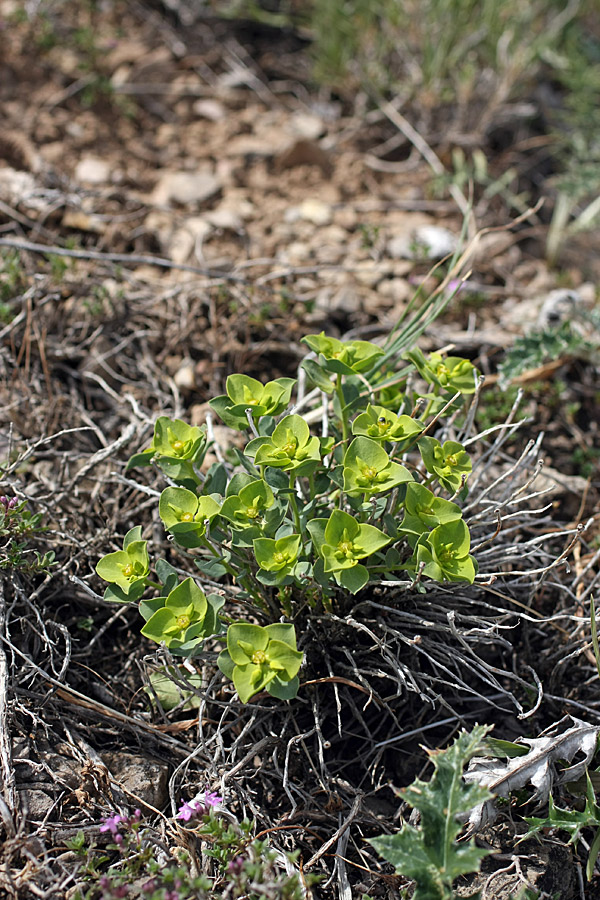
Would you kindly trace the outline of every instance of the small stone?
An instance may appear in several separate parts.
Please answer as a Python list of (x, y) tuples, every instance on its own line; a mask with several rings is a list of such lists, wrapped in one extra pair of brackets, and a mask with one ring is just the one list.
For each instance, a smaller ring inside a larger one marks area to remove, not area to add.
[(161, 175), (151, 197), (152, 202), (158, 205), (166, 205), (173, 202), (183, 205), (201, 204), (213, 198), (221, 189), (221, 181), (208, 169), (201, 169), (195, 172), (177, 171), (168, 171)]
[(293, 131), (300, 137), (308, 141), (314, 141), (321, 137), (325, 130), (324, 122), (321, 117), (307, 113), (299, 112), (293, 115), (290, 123)]
[(220, 206), (217, 209), (207, 212), (205, 216), (206, 221), (215, 228), (223, 230), (229, 230), (238, 233), (243, 230), (243, 223), (241, 218), (235, 210), (229, 207)]
[(457, 236), (444, 227), (435, 225), (421, 225), (413, 230), (410, 236), (402, 235), (391, 238), (387, 245), (387, 252), (392, 258), (411, 259), (421, 259), (436, 260), (453, 253), (456, 249), (458, 244)]
[(188, 359), (180, 367), (175, 374), (173, 379), (178, 388), (185, 390), (194, 390), (196, 386), (195, 371), (194, 363)]
[(120, 786), (128, 793), (155, 808), (161, 809), (169, 798), (167, 789), (169, 769), (168, 765), (144, 757), (126, 753), (116, 752), (102, 753), (103, 759)]
[(197, 100), (193, 105), (193, 112), (200, 117), (215, 122), (224, 119), (226, 115), (226, 111), (222, 103), (216, 100), (207, 98)]
[(390, 299), (395, 303), (405, 302), (410, 299), (414, 291), (414, 286), (413, 288), (405, 278), (392, 278), (390, 279), (383, 279), (378, 286), (378, 293), (382, 296)]
[(367, 260), (360, 263), (354, 272), (354, 276), (358, 282), (370, 288), (375, 288), (380, 281), (386, 276), (387, 267), (382, 263), (375, 260)]
[(110, 182), (112, 166), (108, 161), (92, 156), (86, 156), (81, 159), (76, 166), (74, 176), (76, 181), (93, 185), (97, 185)]
[(294, 241), (278, 253), (278, 259), (293, 265), (305, 265), (309, 262), (311, 251), (309, 244), (298, 241)]
[(330, 225), (332, 218), (332, 210), (330, 205), (316, 199), (307, 199), (298, 206), (299, 218), (310, 222), (318, 226)]

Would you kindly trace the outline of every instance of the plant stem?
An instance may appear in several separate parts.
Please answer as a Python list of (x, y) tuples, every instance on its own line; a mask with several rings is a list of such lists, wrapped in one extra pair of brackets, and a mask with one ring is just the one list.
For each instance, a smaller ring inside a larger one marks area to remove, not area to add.
[(294, 521), (294, 525), (298, 534), (302, 537), (302, 543), (304, 543), (298, 506), (297, 503), (295, 489), (295, 476), (291, 474), (289, 478), (289, 487), (290, 489), (289, 500), (292, 511)]
[(342, 384), (342, 375), (337, 373), (336, 380), (336, 386), (335, 388), (340, 407), (340, 413), (342, 429), (342, 438), (344, 443), (347, 442), (349, 435), (349, 427), (348, 418), (345, 407), (345, 401)]

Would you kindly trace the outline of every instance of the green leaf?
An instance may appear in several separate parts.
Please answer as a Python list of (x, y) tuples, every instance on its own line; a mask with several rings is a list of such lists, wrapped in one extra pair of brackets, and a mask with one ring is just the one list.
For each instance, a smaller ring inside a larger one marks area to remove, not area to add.
[(357, 416), (352, 425), (352, 434), (357, 435), (362, 435), (376, 441), (388, 441), (402, 444), (409, 440), (411, 440), (423, 430), (423, 424), (406, 415), (399, 416), (384, 407), (369, 404), (365, 412)]
[(329, 520), (322, 518), (315, 518), (307, 522), (307, 529), (310, 534), (317, 553), (321, 554), (321, 549), (325, 541), (325, 530)]
[(135, 526), (127, 532), (124, 538), (123, 543), (123, 549), (127, 550), (130, 544), (142, 541), (142, 526)]
[(453, 900), (452, 885), (456, 878), (478, 870), (481, 860), (489, 851), (477, 847), (473, 839), (457, 843), (461, 827), (460, 821), (471, 809), (490, 797), (487, 790), (475, 784), (467, 784), (462, 777), (464, 766), (478, 751), (479, 746), (489, 729), (484, 726), (476, 726), (471, 733), (462, 732), (451, 746), (445, 750), (428, 752), (435, 768), (430, 782), (416, 781), (401, 793), (404, 800), (420, 812), (420, 824), (418, 828), (405, 824), (397, 834), (377, 837), (369, 841), (382, 856), (394, 865), (396, 871), (416, 882), (414, 897), (420, 900)]
[(169, 675), (169, 673), (185, 678), (194, 688), (202, 689), (202, 675), (198, 673), (191, 673), (186, 669), (180, 667), (176, 670), (172, 667), (164, 667), (150, 673), (149, 680), (156, 697), (166, 712), (180, 705), (182, 710), (198, 709), (201, 704), (201, 698), (189, 690), (179, 687)]
[(410, 472), (404, 467), (390, 461), (388, 454), (378, 442), (367, 437), (359, 436), (354, 439), (346, 452), (343, 463), (344, 483), (344, 490), (353, 495), (378, 493), (389, 490), (405, 482), (411, 482), (413, 478)]
[(248, 664), (243, 666), (236, 665), (233, 674), (233, 682), (239, 697), (242, 703), (248, 702), (253, 695), (264, 689), (276, 676), (275, 672), (267, 668), (252, 664)]
[(103, 599), (109, 602), (115, 602), (124, 603), (137, 602), (144, 592), (146, 585), (142, 582), (138, 582), (129, 587), (128, 593), (126, 593), (116, 584), (108, 584), (104, 592)]
[(355, 546), (360, 553), (362, 557), (371, 555), (390, 543), (390, 538), (379, 529), (374, 526), (366, 524), (361, 524), (357, 535), (354, 540)]
[(156, 560), (155, 569), (160, 582), (165, 586), (169, 579), (173, 577), (178, 578), (177, 570), (169, 563), (165, 560), (160, 558)]
[(166, 595), (161, 597), (153, 598), (141, 601), (139, 605), (139, 611), (146, 622), (153, 616), (156, 611), (164, 607), (166, 599)]
[(466, 480), (472, 469), (472, 461), (462, 445), (454, 441), (447, 441), (442, 445), (438, 440), (425, 435), (417, 442), (423, 461), (428, 472), (436, 476), (444, 488), (453, 493), (459, 490), (463, 483), (463, 475)]
[(202, 573), (213, 579), (218, 579), (227, 574), (227, 568), (219, 559), (207, 557), (209, 558), (198, 558), (193, 561)]
[(275, 670), (279, 678), (286, 681), (294, 677), (297, 673), (301, 665), (303, 658), (302, 652), (295, 650), (286, 642), (274, 639), (269, 641), (267, 649), (267, 655), (270, 669)]
[(336, 575), (336, 579), (340, 585), (353, 594), (355, 594), (366, 586), (369, 580), (369, 574), (367, 568), (360, 564), (356, 564), (352, 568), (344, 569)]
[(129, 459), (126, 465), (125, 470), (126, 473), (135, 467), (141, 467), (150, 465), (154, 456), (154, 451), (150, 449), (150, 450), (143, 451), (132, 455)]
[(295, 698), (298, 692), (300, 683), (298, 677), (296, 676), (288, 681), (282, 681), (277, 675), (267, 686), (268, 693), (277, 698), (283, 700), (290, 700)]
[(306, 372), (311, 382), (322, 391), (328, 394), (334, 393), (334, 385), (331, 380), (331, 375), (314, 360), (306, 359), (300, 365)]
[(232, 680), (235, 664), (227, 650), (225, 648), (219, 655), (217, 659), (217, 665), (226, 677)]

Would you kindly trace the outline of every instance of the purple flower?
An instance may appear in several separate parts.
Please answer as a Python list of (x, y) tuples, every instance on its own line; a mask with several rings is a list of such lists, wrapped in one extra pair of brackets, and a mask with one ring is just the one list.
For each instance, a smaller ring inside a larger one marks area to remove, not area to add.
[(18, 504), (19, 502), (17, 497), (10, 498), (4, 495), (0, 497), (0, 503), (4, 506), (6, 511), (14, 509)]
[(125, 817), (119, 814), (113, 815), (115, 816), (105, 818), (104, 822), (100, 825), (99, 832), (106, 832), (110, 831), (115, 837), (119, 832), (119, 826), (127, 821)]
[(211, 807), (216, 807), (221, 803), (223, 798), (218, 796), (215, 792), (205, 792), (198, 795), (190, 801), (184, 802), (177, 813), (176, 818), (188, 822), (192, 820), (202, 818), (209, 813)]
[(240, 874), (244, 864), (244, 856), (239, 855), (230, 860), (227, 867), (228, 871), (231, 875), (236, 876)]
[[(178, 812), (176, 818), (185, 821), (189, 821), (195, 818), (199, 815), (199, 804), (194, 800), (183, 803)], [(204, 815), (204, 807), (202, 806), (200, 815)]]

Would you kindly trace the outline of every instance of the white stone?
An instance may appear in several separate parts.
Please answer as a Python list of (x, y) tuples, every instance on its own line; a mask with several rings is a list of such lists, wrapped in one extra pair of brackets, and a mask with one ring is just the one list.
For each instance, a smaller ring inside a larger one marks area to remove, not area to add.
[(318, 226), (330, 225), (332, 219), (332, 210), (330, 205), (316, 199), (307, 199), (301, 203), (298, 209), (299, 217)]
[(85, 156), (77, 164), (74, 175), (76, 181), (93, 185), (97, 185), (109, 182), (111, 177), (111, 172), (112, 166), (108, 161), (92, 156)]
[(150, 199), (157, 205), (166, 205), (171, 202), (186, 205), (199, 204), (207, 201), (216, 195), (221, 187), (221, 181), (208, 169), (200, 169), (194, 172), (178, 171), (166, 171), (160, 177)]

